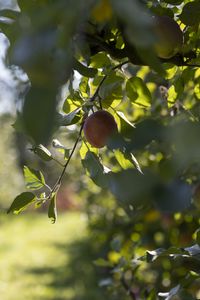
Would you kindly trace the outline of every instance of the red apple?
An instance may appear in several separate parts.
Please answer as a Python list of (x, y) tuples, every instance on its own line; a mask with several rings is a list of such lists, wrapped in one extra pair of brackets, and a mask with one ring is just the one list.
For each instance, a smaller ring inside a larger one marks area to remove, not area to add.
[(84, 134), (86, 139), (92, 146), (97, 148), (101, 148), (105, 146), (109, 138), (116, 132), (117, 132), (117, 125), (113, 116), (108, 112), (103, 110), (99, 110), (88, 117), (86, 119), (83, 128)]

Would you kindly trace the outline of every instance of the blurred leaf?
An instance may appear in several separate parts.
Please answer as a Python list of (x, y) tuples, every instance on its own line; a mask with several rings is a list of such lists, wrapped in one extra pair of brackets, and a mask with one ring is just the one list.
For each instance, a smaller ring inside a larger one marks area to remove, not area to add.
[(29, 168), (26, 166), (24, 166), (24, 176), (27, 189), (36, 190), (40, 189), (45, 186), (45, 180), (43, 175), (41, 171), (39, 171)]
[(106, 260), (102, 258), (98, 258), (98, 259), (94, 261), (94, 264), (99, 267), (112, 267), (113, 265), (111, 262)]
[(117, 173), (108, 173), (108, 181), (109, 189), (120, 202), (121, 204), (130, 205), (134, 208), (142, 206), (145, 204), (151, 205), (151, 202), (156, 182), (155, 177), (145, 170), (144, 175), (140, 174), (136, 170), (132, 169), (127, 169), (121, 171)]
[(13, 212), (14, 214), (18, 214), (23, 210), (30, 204), (36, 200), (36, 196), (33, 193), (29, 192), (23, 192), (15, 198), (7, 212), (8, 213)]
[(175, 181), (168, 183), (170, 184), (162, 185), (158, 186), (155, 192), (155, 204), (157, 208), (161, 210), (170, 212), (183, 211), (189, 208), (191, 204), (192, 198), (192, 190), (191, 186), (179, 180), (180, 181), (176, 180)]
[(200, 22), (200, 4), (199, 0), (191, 2), (185, 4), (185, 6), (183, 8), (182, 12), (180, 16), (180, 20), (186, 25), (192, 26), (194, 25), (198, 25)]
[(52, 224), (54, 224), (56, 222), (57, 218), (57, 211), (56, 202), (57, 192), (53, 193), (51, 198), (50, 201), (48, 211), (48, 216), (51, 220)]
[(55, 88), (37, 87), (32, 86), (27, 95), (24, 103), (22, 115), (23, 119), (23, 124), (26, 132), (33, 140), (37, 144), (44, 144), (48, 142), (53, 132), (55, 124), (56, 108), (57, 104), (56, 97), (57, 92)]
[(142, 121), (136, 124), (135, 128), (134, 128), (129, 132), (130, 142), (127, 146), (127, 151), (133, 152), (131, 151), (136, 150), (142, 149), (153, 141), (162, 141), (164, 138), (166, 128), (157, 120), (154, 120), (149, 118)]
[(137, 77), (133, 77), (127, 80), (126, 87), (127, 96), (129, 97), (130, 101), (145, 106), (150, 106), (152, 101), (151, 94), (149, 90), (146, 85), (141, 78)]

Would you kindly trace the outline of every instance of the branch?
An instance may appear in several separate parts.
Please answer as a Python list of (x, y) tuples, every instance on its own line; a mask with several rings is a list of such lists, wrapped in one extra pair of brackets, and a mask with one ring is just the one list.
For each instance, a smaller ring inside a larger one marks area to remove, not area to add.
[[(110, 43), (106, 42), (101, 38), (97, 36), (93, 36), (85, 33), (85, 37), (91, 48), (95, 47), (95, 54), (101, 51), (105, 51), (115, 59), (121, 59), (126, 58), (128, 57), (131, 63), (135, 65), (142, 66), (148, 66), (147, 63), (142, 60), (138, 54), (138, 52), (135, 47), (131, 44), (125, 39), (125, 48), (123, 49), (119, 49), (114, 46), (113, 43)], [(192, 59), (196, 58), (196, 54), (193, 50), (189, 52), (184, 54), (184, 57), (182, 54), (178, 54), (172, 57), (173, 58), (165, 59), (159, 58), (160, 62), (163, 63), (173, 63), (174, 65), (181, 66), (196, 67), (200, 67), (199, 65), (194, 64), (190, 64), (183, 59), (188, 57), (187, 56), (191, 59)]]
[(60, 186), (63, 178), (66, 171), (67, 167), (68, 166), (75, 151), (81, 136), (83, 128), (84, 122), (83, 122), (80, 128), (78, 136), (75, 142), (71, 152), (63, 168), (62, 172), (56, 182), (53, 188), (52, 188), (50, 196), (51, 196), (51, 194), (57, 190)]

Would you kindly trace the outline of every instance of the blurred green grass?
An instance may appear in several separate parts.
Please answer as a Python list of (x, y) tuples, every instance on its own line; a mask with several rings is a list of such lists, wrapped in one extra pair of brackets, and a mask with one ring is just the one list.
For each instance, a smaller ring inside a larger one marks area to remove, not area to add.
[(98, 282), (93, 263), (93, 255), (88, 238), (87, 231), (87, 220), (84, 215), (76, 212), (68, 212), (60, 215), (57, 223), (52, 225), (45, 214), (22, 214), (19, 216), (1, 215), (0, 220), (0, 299), (3, 300), (52, 300), (99, 300), (103, 298), (102, 290), (99, 289)]

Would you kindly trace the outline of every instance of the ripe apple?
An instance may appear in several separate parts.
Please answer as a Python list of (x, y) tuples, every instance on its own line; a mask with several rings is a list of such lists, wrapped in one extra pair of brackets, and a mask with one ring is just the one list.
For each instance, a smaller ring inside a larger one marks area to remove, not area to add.
[(171, 18), (168, 16), (155, 16), (153, 17), (154, 23), (154, 27), (155, 33), (157, 37), (157, 41), (155, 45), (155, 49), (157, 54), (160, 58), (168, 59), (172, 57), (176, 54), (181, 51), (183, 44), (183, 33), (180, 28), (178, 24)]
[(103, 110), (100, 110), (87, 117), (84, 123), (83, 129), (86, 140), (94, 147), (99, 148), (101, 148), (105, 146), (109, 138), (116, 132), (117, 132), (117, 125), (113, 116), (108, 112)]

